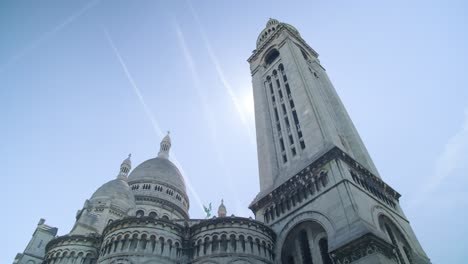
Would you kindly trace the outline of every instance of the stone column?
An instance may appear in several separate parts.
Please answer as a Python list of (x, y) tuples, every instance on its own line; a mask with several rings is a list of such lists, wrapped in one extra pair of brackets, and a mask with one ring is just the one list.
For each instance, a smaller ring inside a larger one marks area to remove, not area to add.
[(308, 227), (306, 230), (307, 238), (309, 246), (309, 250), (312, 257), (313, 260), (314, 258), (314, 250), (316, 246), (314, 243), (313, 237), (312, 230), (311, 231)]
[(303, 263), (303, 261), (301, 251), (302, 250), (301, 247), (300, 241), (296, 238), (294, 242), (295, 246), (294, 255), (295, 264), (297, 259), (297, 263)]

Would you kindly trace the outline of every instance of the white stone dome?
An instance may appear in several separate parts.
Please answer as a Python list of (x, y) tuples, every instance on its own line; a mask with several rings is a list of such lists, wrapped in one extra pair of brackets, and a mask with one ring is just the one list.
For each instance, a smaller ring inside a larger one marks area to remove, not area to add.
[(132, 193), (128, 184), (125, 180), (119, 179), (115, 179), (106, 183), (97, 189), (91, 197), (89, 202), (109, 201), (122, 209), (122, 210), (127, 211), (130, 209), (135, 207), (135, 199), (133, 193)]
[(133, 182), (142, 181), (158, 182), (163, 184), (172, 186), (181, 192), (186, 194), (186, 188), (184, 180), (182, 175), (178, 169), (169, 159), (161, 157), (155, 157), (157, 158), (150, 159), (144, 162), (139, 165), (130, 173), (129, 178), (129, 182)]

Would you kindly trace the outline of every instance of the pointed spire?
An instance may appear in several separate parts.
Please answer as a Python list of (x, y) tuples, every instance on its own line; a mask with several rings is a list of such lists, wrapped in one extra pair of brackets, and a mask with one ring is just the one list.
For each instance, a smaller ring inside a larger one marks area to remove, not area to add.
[(168, 130), (167, 134), (162, 140), (160, 144), (160, 150), (158, 154), (158, 157), (165, 158), (167, 159), (169, 157), (169, 153), (171, 146), (171, 140), (169, 135), (170, 133)]
[(127, 158), (123, 161), (120, 167), (120, 171), (117, 177), (118, 179), (127, 180), (127, 176), (129, 172), (131, 169), (131, 153), (130, 153)]
[(218, 209), (218, 217), (226, 217), (227, 213), (226, 207), (224, 206), (224, 202), (222, 198), (221, 203)]

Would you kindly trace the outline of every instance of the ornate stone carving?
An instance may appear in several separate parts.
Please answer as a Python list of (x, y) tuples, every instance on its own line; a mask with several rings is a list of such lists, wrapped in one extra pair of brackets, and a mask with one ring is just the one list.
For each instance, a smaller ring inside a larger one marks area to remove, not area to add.
[(395, 263), (398, 263), (394, 250), (394, 246), (388, 243), (382, 239), (372, 234), (367, 234), (356, 240), (331, 252), (330, 255), (333, 260), (335, 264), (347, 264), (352, 263), (364, 257), (375, 254), (379, 254), (384, 256), (391, 260), (395, 261)]

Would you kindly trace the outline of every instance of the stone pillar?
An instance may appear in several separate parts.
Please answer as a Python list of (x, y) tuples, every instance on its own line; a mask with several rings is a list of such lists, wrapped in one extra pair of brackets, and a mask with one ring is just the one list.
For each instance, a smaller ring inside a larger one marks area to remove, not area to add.
[(314, 262), (318, 262), (315, 259), (315, 255), (317, 255), (318, 254), (314, 254), (315, 249), (316, 245), (315, 246), (313, 236), (312, 229), (311, 231), (308, 227), (306, 230), (307, 238), (309, 246), (309, 251), (311, 255)]
[(303, 263), (302, 255), (301, 252), (301, 248), (300, 241), (296, 238), (294, 242), (295, 243), (294, 258), (296, 264), (296, 259), (297, 261), (297, 263)]

